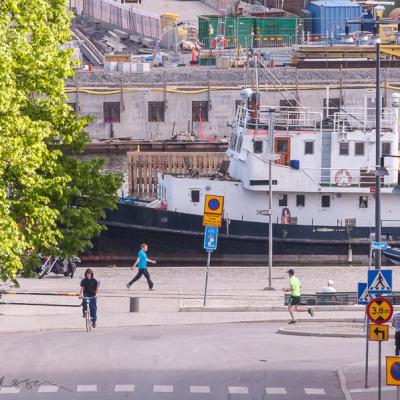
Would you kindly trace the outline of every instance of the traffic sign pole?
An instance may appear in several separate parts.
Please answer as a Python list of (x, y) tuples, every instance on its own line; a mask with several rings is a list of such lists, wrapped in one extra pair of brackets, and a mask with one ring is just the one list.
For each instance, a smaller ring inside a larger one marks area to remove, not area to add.
[(369, 326), (370, 322), (368, 317), (367, 320), (366, 339), (366, 349), (365, 368), (365, 388), (368, 388), (368, 379), (369, 361)]
[(208, 282), (208, 276), (210, 264), (211, 255), (211, 251), (208, 251), (207, 263), (206, 272), (205, 287), (204, 294), (203, 307), (207, 306), (206, 305), (207, 292)]
[(382, 376), (381, 371), (381, 341), (379, 341), (378, 346), (379, 344), (378, 351), (378, 400), (381, 400), (382, 383), (381, 380)]

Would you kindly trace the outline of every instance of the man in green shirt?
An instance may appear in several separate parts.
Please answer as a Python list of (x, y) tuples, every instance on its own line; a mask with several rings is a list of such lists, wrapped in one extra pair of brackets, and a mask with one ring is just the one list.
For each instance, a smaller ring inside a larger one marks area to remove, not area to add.
[(290, 269), (286, 272), (289, 274), (289, 287), (282, 290), (291, 293), (288, 304), (288, 310), (291, 317), (291, 321), (289, 321), (289, 324), (293, 324), (297, 322), (296, 321), (294, 316), (294, 312), (303, 312), (307, 311), (313, 318), (314, 314), (314, 310), (312, 308), (304, 309), (297, 307), (300, 302), (301, 294), (301, 283), (298, 278), (294, 276), (296, 272), (292, 269)]

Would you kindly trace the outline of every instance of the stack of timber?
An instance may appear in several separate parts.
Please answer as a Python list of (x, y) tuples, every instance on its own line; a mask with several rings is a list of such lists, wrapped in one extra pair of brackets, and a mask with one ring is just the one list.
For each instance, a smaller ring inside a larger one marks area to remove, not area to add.
[(157, 172), (168, 174), (199, 176), (210, 176), (214, 174), (220, 166), (222, 161), (227, 159), (225, 153), (217, 152), (141, 152), (128, 152), (128, 169), (129, 191), (130, 195), (147, 200), (156, 198), (157, 189)]

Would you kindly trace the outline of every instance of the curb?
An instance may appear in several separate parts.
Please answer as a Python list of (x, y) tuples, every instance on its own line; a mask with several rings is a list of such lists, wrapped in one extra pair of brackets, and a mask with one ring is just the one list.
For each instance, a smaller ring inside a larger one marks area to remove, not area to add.
[(299, 336), (320, 337), (329, 337), (350, 338), (365, 338), (365, 334), (351, 333), (330, 333), (312, 332), (292, 331), (285, 328), (279, 328), (277, 332), (277, 333), (285, 335)]
[[(236, 307), (217, 307), (187, 306), (183, 306), (181, 301), (179, 305), (179, 312), (287, 312), (287, 306), (264, 306), (256, 307), (252, 306)], [(365, 313), (365, 307), (361, 306), (314, 306), (313, 309), (318, 312), (349, 312), (354, 311), (361, 312)]]
[(349, 390), (347, 385), (347, 381), (345, 375), (343, 371), (344, 366), (342, 366), (337, 369), (337, 373), (341, 390), (345, 398), (345, 400), (352, 400), (352, 397)]

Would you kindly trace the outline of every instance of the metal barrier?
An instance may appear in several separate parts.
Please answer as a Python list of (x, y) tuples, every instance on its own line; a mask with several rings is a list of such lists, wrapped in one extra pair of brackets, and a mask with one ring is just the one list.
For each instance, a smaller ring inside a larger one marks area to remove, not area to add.
[(0, 290), (0, 305), (15, 305), (42, 306), (65, 307), (81, 307), (81, 303), (77, 305), (75, 304), (63, 304), (41, 303), (37, 303), (15, 302), (6, 302), (1, 300), (3, 295), (25, 295), (48, 296), (57, 296), (78, 297), (80, 293), (73, 293), (69, 292), (65, 293), (33, 292), (22, 292), (6, 290)]
[[(357, 292), (337, 292), (335, 293), (324, 293), (306, 294), (302, 294), (299, 305), (306, 306), (313, 306), (336, 305), (352, 305), (357, 304)], [(394, 292), (390, 295), (383, 295), (382, 297), (388, 298), (391, 301), (393, 305), (400, 305), (400, 292)], [(285, 292), (284, 299), (285, 305), (288, 305), (288, 301), (291, 295)]]

